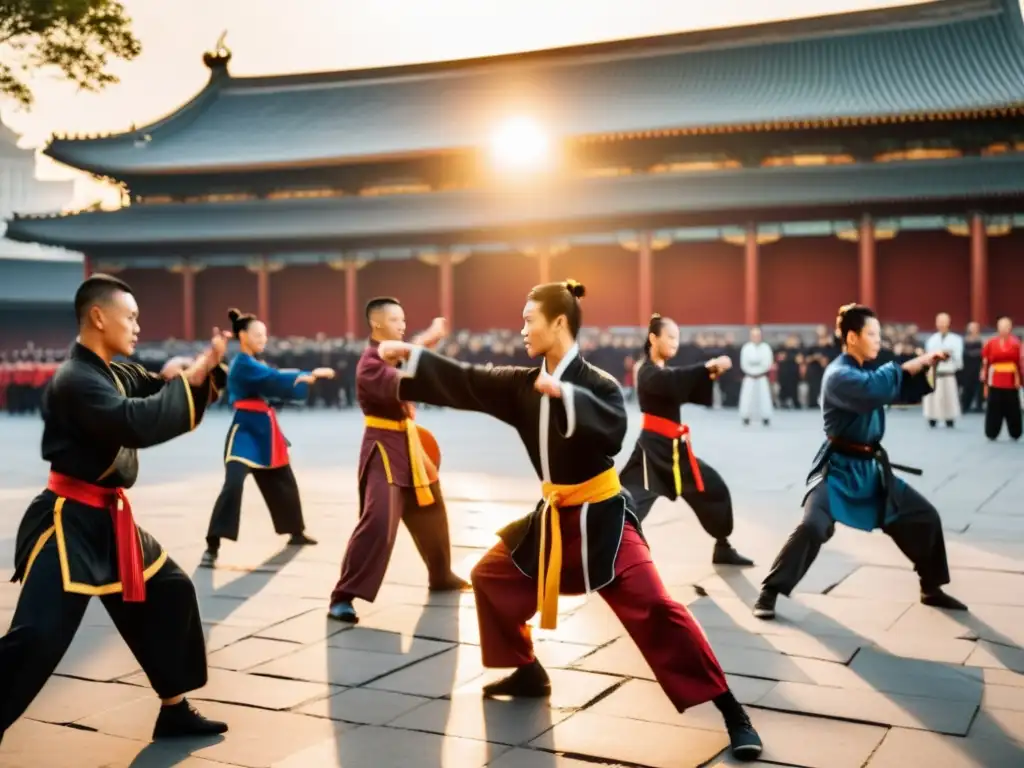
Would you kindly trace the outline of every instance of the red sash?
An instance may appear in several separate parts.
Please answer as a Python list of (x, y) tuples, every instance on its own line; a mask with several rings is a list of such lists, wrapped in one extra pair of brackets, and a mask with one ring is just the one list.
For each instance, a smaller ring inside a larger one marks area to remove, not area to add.
[(113, 518), (119, 576), (122, 585), (123, 601), (128, 602), (144, 602), (146, 595), (143, 559), (141, 544), (129, 501), (122, 488), (105, 488), (51, 471), (48, 480), (47, 488), (55, 494), (86, 506), (109, 510)]
[(704, 492), (704, 484), (692, 446), (689, 426), (644, 412), (642, 426), (643, 430), (662, 436), (673, 441), (673, 473), (676, 484), (676, 493), (680, 494), (682, 489), (681, 476), (679, 465), (679, 441), (682, 440), (688, 444), (688, 453), (690, 466), (698, 492)]
[(256, 398), (235, 401), (233, 409), (268, 414), (271, 430), (271, 445), (270, 468), (276, 468), (289, 464), (288, 445), (278, 423), (275, 410), (264, 400)]

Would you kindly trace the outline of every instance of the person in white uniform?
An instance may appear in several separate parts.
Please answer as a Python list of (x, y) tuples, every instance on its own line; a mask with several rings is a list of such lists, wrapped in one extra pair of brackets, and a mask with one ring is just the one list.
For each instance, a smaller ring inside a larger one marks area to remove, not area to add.
[(772, 397), (768, 376), (774, 361), (772, 348), (762, 339), (762, 333), (760, 328), (755, 327), (750, 330), (750, 340), (741, 347), (740, 360), (740, 367), (744, 375), (740, 394), (739, 411), (744, 424), (749, 424), (754, 412), (763, 422), (765, 426), (769, 425), (773, 410)]
[(957, 374), (964, 366), (964, 342), (961, 336), (950, 331), (951, 319), (947, 313), (939, 313), (936, 318), (937, 332), (931, 335), (925, 345), (926, 352), (946, 351), (949, 355), (948, 359), (939, 362), (934, 370), (934, 391), (923, 398), (923, 412), (931, 427), (936, 427), (939, 421), (944, 421), (948, 427), (952, 427), (961, 414), (961, 407), (957, 379)]

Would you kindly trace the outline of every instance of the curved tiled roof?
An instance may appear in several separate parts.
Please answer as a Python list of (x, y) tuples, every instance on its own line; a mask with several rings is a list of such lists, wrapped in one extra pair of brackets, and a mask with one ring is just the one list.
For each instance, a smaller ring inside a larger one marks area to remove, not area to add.
[[(327, 163), (474, 147), (484, 144), (498, 122), (518, 109), (537, 117), (560, 138), (659, 131), (720, 131), (754, 126), (885, 120), (902, 116), (993, 112), (1024, 107), (1024, 29), (1018, 0), (936, 0), (930, 21), (779, 41), (667, 47), (652, 38), (648, 50), (517, 59), (456, 65), (391, 68), (385, 71), (236, 79), (221, 71), (198, 97), (164, 121), (132, 133), (101, 139), (52, 141), (46, 153), (64, 163), (110, 176), (209, 171)], [(934, 16), (955, 6), (961, 13), (955, 16)]]
[(790, 211), (802, 221), (819, 209), (856, 206), (856, 210), (902, 201), (980, 203), (997, 198), (1024, 199), (1024, 155), (1001, 156), (859, 165), (745, 169), (704, 173), (650, 175), (568, 181), (540, 190), (487, 189), (385, 197), (349, 197), (293, 200), (257, 200), (237, 203), (136, 205), (113, 212), (91, 212), (63, 216), (13, 219), (8, 226), (9, 238), (58, 245), (84, 251), (123, 249), (133, 254), (160, 249), (248, 249), (251, 253), (277, 249), (294, 250), (318, 243), (334, 249), (385, 244), (412, 247), (451, 242), (478, 243), (515, 232), (527, 236), (549, 227), (565, 234), (612, 231), (633, 226), (645, 218), (657, 217), (667, 226), (715, 213), (727, 224), (734, 211)]

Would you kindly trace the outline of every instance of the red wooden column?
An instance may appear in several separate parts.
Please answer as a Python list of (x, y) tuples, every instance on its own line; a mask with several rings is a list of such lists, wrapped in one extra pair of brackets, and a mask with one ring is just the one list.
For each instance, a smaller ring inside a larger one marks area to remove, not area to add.
[(183, 301), (182, 310), (182, 338), (186, 341), (191, 341), (195, 339), (195, 319), (196, 315), (195, 300), (195, 277), (199, 269), (191, 264), (185, 264), (181, 269), (183, 291), (182, 292)]
[(83, 254), (83, 279), (87, 279), (91, 276), (93, 272), (92, 267), (92, 258), (87, 254)]
[(548, 245), (541, 246), (537, 254), (538, 270), (539, 284), (545, 284), (551, 282), (551, 264), (552, 252)]
[(759, 324), (759, 256), (758, 231), (756, 223), (748, 223), (746, 230), (745, 243), (744, 276), (744, 323), (751, 326)]
[(988, 303), (988, 257), (986, 224), (984, 216), (981, 212), (973, 212), (970, 217), (970, 235), (971, 241), (970, 264), (971, 320), (978, 322), (985, 326), (990, 321)]
[(876, 288), (877, 284), (876, 271), (876, 249), (875, 228), (873, 220), (869, 213), (864, 213), (861, 219), (859, 231), (859, 291), (858, 302), (874, 309), (876, 301)]
[(344, 261), (345, 291), (346, 333), (354, 337), (362, 335), (358, 318), (357, 295), (358, 284), (357, 280), (358, 264), (354, 259)]
[(653, 312), (653, 273), (652, 266), (653, 258), (652, 237), (650, 232), (645, 231), (640, 233), (638, 240), (638, 291), (639, 327), (647, 327)]
[(257, 283), (257, 317), (266, 324), (270, 326), (270, 272), (268, 263), (266, 257), (261, 257), (256, 267)]
[(440, 316), (446, 319), (450, 328), (454, 328), (454, 266), (452, 252), (445, 252), (439, 255), (438, 265), (440, 270), (439, 279), (439, 302)]

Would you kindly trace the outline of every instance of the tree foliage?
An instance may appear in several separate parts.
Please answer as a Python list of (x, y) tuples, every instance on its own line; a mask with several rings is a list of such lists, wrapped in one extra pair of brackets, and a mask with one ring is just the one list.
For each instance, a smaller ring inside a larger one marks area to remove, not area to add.
[(0, 96), (9, 96), (27, 107), (32, 105), (33, 95), (26, 79), (30, 73), (43, 68), (55, 67), (64, 77), (84, 90), (97, 91), (119, 80), (107, 70), (111, 57), (133, 60), (141, 50), (140, 43), (131, 31), (131, 21), (123, 5), (115, 0), (0, 0)]

